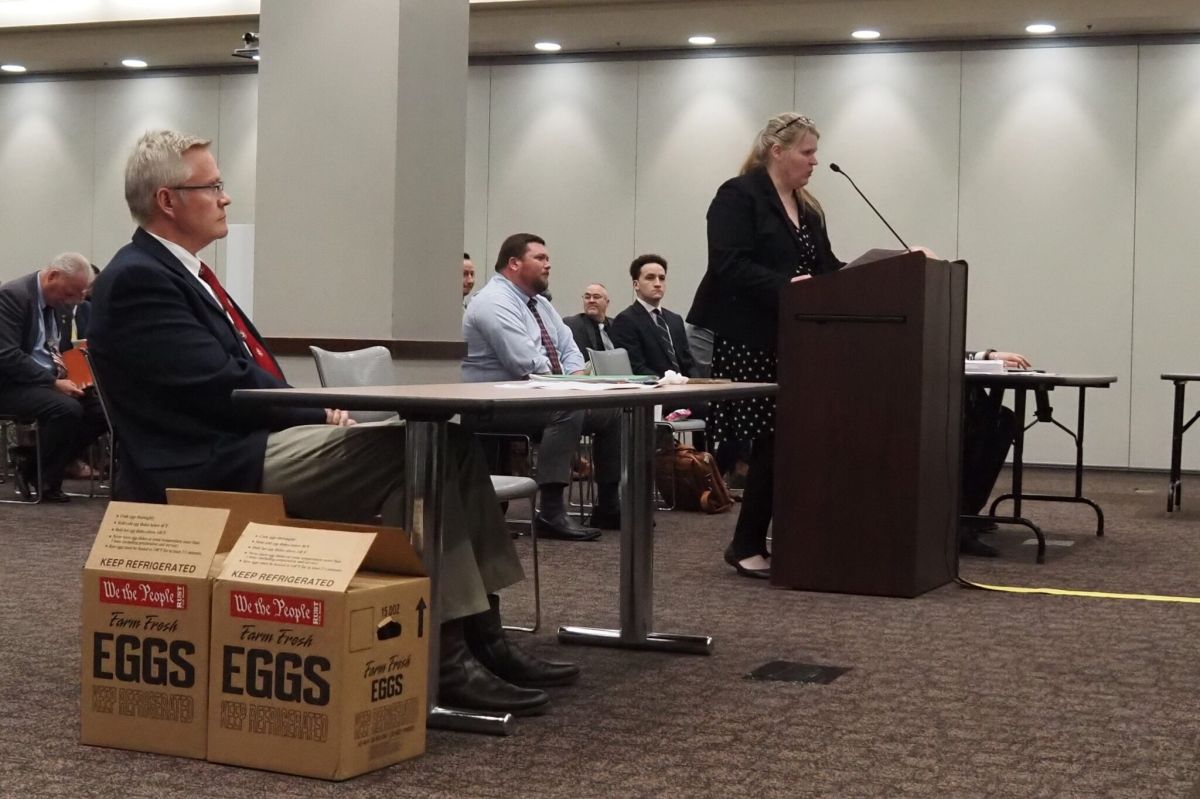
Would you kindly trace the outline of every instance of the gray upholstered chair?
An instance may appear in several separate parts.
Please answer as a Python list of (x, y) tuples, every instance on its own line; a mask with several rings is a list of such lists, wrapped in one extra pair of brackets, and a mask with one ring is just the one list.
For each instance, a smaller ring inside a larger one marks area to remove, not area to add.
[[(334, 352), (310, 346), (321, 384), (325, 387), (352, 387), (394, 385), (396, 380), (391, 354), (386, 347), (376, 346), (345, 352)], [(351, 411), (350, 416), (357, 422), (385, 421), (397, 418), (395, 413), (384, 411)]]
[[(386, 347), (376, 346), (345, 352), (334, 352), (310, 345), (322, 387), (348, 387), (390, 385), (396, 384), (396, 376), (390, 352)], [(525, 498), (530, 502), (530, 526), (533, 557), (535, 617), (532, 627), (509, 626), (507, 629), (535, 632), (541, 624), (540, 583), (536, 533), (533, 528), (534, 504), (538, 488), (536, 482), (529, 478), (493, 474), (491, 478), (495, 492), (502, 503)], [(396, 418), (396, 414), (384, 411), (352, 411), (350, 415), (357, 422), (386, 421)]]

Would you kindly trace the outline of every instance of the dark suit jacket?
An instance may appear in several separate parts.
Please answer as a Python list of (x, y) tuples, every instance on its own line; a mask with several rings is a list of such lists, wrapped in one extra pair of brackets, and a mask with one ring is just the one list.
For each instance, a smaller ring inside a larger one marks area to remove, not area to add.
[[(707, 270), (696, 293), (687, 321), (694, 325), (709, 329), (731, 341), (771, 350), (776, 348), (779, 293), (790, 281), (800, 257), (800, 246), (784, 208), (765, 169), (761, 168), (725, 182), (718, 190), (708, 210), (707, 221), (709, 256)], [(835, 271), (845, 265), (833, 255), (823, 220), (814, 209), (809, 209), (805, 216), (809, 230), (814, 234), (818, 262), (812, 272), (817, 275)]]
[(60, 352), (65, 352), (75, 346), (72, 337), (72, 324), (73, 322), (78, 339), (86, 339), (91, 313), (91, 303), (90, 298), (73, 307), (67, 306), (55, 311), (60, 334), (59, 343)]
[(55, 374), (33, 360), (29, 353), (33, 351), (38, 339), (40, 310), (38, 306), (37, 283), (38, 273), (34, 272), (0, 286), (0, 382), (9, 385), (37, 385), (52, 386), (55, 380)]
[[(663, 376), (671, 367), (667, 352), (658, 336), (656, 325), (651, 315), (640, 303), (635, 301), (615, 318), (610, 335), (615, 345), (628, 351), (634, 374)], [(682, 316), (662, 307), (662, 316), (666, 320), (679, 365), (679, 373), (690, 377), (695, 375), (695, 361), (690, 350)]]
[(218, 303), (162, 244), (139, 228), (94, 283), (88, 349), (119, 440), (118, 496), (125, 500), (163, 502), (167, 486), (254, 492), (260, 490), (267, 434), (295, 425), (324, 423), (324, 413), (318, 409), (265, 409), (234, 407), (230, 392), (242, 388), (283, 388), (287, 384), (257, 366)]
[[(578, 348), (587, 360), (587, 348), (598, 350), (604, 349), (598, 324), (583, 313), (563, 318), (565, 323), (571, 331)], [(612, 328), (613, 320), (606, 318), (604, 322), (607, 327), (610, 339), (612, 338)]]

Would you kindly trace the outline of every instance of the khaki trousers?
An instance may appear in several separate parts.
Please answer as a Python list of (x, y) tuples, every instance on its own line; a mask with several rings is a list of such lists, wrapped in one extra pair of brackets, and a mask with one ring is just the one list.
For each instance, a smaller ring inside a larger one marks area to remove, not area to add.
[[(403, 527), (405, 511), (404, 453), (406, 429), (401, 422), (382, 422), (343, 427), (316, 425), (289, 428), (269, 435), (264, 462), (263, 492), (282, 494), (289, 515), (298, 518), (372, 524), (379, 515), (384, 525)], [(447, 434), (443, 548), (439, 616), (445, 622), (489, 610), (487, 595), (522, 580), (524, 576), (490, 481), (482, 451), (474, 438), (452, 425)]]

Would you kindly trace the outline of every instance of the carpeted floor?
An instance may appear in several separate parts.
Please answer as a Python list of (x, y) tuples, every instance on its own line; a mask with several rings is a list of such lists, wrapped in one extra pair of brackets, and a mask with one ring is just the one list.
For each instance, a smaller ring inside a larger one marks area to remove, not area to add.
[[(79, 574), (105, 503), (77, 500), (66, 506), (0, 507), (0, 797), (586, 797), (663, 796), (1128, 798), (1191, 797), (1200, 773), (1200, 656), (1200, 605), (1086, 598), (1010, 595), (948, 586), (911, 600), (779, 591), (737, 576), (719, 559), (734, 516), (659, 513), (656, 554), (656, 624), (660, 631), (709, 633), (717, 639), (712, 658), (557, 646), (552, 633), (559, 623), (616, 625), (617, 535), (589, 544), (546, 542), (542, 548), (546, 629), (525, 641), (540, 654), (576, 659), (586, 671), (578, 686), (553, 690), (554, 704), (547, 716), (520, 720), (516, 735), (500, 738), (432, 731), (424, 758), (338, 784), (77, 744)], [(1200, 596), (1200, 477), (1185, 481), (1184, 511), (1165, 514), (1165, 475), (1091, 472), (1084, 487), (1105, 508), (1107, 535), (1097, 540), (1091, 510), (1077, 506), (1030, 504), (1025, 511), (1065, 546), (1050, 546), (1046, 565), (1037, 566), (1027, 533), (1014, 528), (986, 537), (1003, 551), (1000, 559), (963, 558), (963, 577), (994, 584)], [(776, 658), (851, 668), (829, 686), (746, 681), (747, 671)], [(1029, 477), (1027, 490), (1070, 489), (1070, 474), (1037, 469)], [(530, 596), (518, 587), (505, 598), (506, 617), (514, 622), (530, 616)]]

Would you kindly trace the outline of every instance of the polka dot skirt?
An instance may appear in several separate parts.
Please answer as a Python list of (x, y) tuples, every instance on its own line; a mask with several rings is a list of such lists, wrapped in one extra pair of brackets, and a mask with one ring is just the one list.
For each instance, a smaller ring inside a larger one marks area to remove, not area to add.
[[(775, 409), (774, 398), (758, 397), (715, 403), (711, 406), (707, 423), (715, 440), (751, 440), (774, 433)], [(714, 338), (712, 370), (713, 377), (728, 378), (735, 382), (775, 382), (777, 378), (776, 350), (736, 343), (718, 334)], [(795, 231), (800, 248), (800, 259), (794, 271), (795, 275), (807, 274), (816, 264), (816, 247), (807, 225), (802, 217), (801, 224)]]

